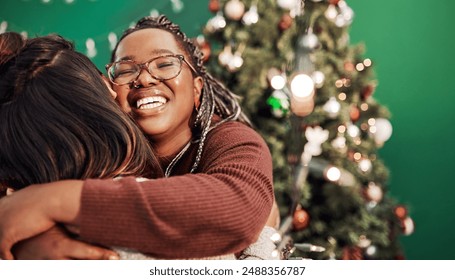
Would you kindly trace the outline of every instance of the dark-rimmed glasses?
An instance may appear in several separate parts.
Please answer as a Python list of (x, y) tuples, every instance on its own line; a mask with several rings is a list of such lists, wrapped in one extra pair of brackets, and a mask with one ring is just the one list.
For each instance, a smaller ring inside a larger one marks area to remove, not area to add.
[(117, 85), (123, 85), (132, 83), (137, 79), (143, 68), (155, 79), (162, 81), (168, 80), (174, 78), (180, 74), (182, 67), (182, 60), (186, 63), (194, 73), (197, 73), (193, 66), (185, 60), (184, 56), (179, 54), (170, 54), (168, 55), (158, 56), (144, 63), (137, 63), (131, 60), (123, 60), (111, 63), (106, 65), (107, 74), (111, 82)]

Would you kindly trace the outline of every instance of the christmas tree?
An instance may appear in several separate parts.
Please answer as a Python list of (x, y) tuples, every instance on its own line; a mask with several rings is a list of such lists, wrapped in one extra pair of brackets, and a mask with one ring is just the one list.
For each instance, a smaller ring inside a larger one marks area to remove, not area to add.
[[(355, 14), (344, 0), (209, 0), (208, 7), (213, 14), (204, 28), (204, 35), (196, 39), (205, 56), (207, 67), (235, 93), (242, 97), (242, 104), (245, 111), (268, 144), (273, 157), (275, 190), (282, 217), (281, 235), (276, 244), (289, 249), (287, 257), (301, 257), (317, 259), (398, 259), (404, 257), (399, 242), (399, 236), (413, 233), (414, 225), (405, 206), (398, 204), (387, 191), (388, 171), (377, 152), (392, 134), (389, 111), (375, 100), (373, 94), (377, 85), (374, 74), (372, 59), (363, 57), (365, 50), (362, 44), (350, 45), (348, 30)], [(285, 243), (289, 238), (293, 242)]]

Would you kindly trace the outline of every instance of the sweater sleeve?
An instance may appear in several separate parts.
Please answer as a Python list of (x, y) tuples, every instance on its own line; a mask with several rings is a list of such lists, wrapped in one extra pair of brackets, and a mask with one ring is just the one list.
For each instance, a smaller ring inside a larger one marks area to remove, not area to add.
[(272, 162), (269, 150), (262, 138), (252, 129), (239, 123), (233, 122), (221, 125), (209, 133), (198, 173), (176, 176), (141, 182), (136, 181), (134, 177), (127, 177), (116, 181), (107, 179), (87, 180), (83, 188), (81, 202), (81, 239), (108, 246), (119, 246), (131, 248), (161, 258), (197, 258), (239, 252), (255, 241), (264, 226), (273, 204), (272, 169)]

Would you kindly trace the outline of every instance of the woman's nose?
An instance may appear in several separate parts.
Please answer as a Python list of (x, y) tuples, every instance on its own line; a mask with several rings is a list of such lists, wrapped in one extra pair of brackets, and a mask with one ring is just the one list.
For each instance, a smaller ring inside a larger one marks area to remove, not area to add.
[(152, 85), (154, 85), (160, 82), (161, 81), (155, 78), (154, 78), (146, 68), (142, 68), (140, 72), (134, 83), (135, 85), (145, 87)]

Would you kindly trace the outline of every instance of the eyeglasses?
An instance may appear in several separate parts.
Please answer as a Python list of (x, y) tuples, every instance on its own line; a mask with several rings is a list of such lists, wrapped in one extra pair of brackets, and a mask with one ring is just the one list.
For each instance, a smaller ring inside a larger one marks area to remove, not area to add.
[(182, 60), (186, 63), (194, 73), (197, 73), (193, 66), (186, 61), (183, 55), (177, 54), (170, 54), (156, 57), (144, 63), (139, 64), (131, 60), (126, 60), (114, 62), (106, 65), (108, 76), (111, 82), (117, 85), (125, 85), (133, 82), (138, 78), (143, 68), (155, 79), (162, 81), (168, 80), (176, 77), (180, 74), (182, 67)]

